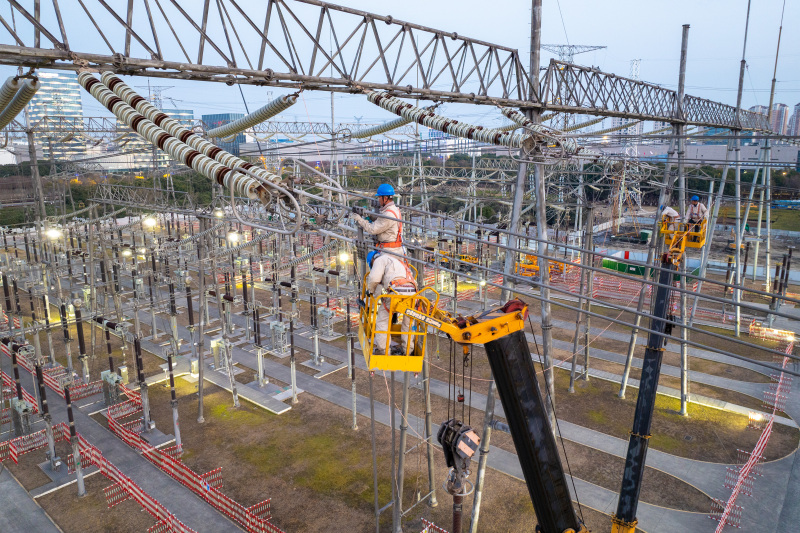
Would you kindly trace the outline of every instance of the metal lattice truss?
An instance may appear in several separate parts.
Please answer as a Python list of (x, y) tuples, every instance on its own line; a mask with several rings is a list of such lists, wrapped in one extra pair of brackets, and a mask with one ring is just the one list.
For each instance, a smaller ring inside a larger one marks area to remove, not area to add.
[(164, 189), (138, 187), (123, 185), (114, 185), (102, 182), (96, 189), (95, 196), (92, 201), (100, 203), (138, 208), (146, 205), (148, 209), (168, 211), (180, 210), (186, 212), (193, 212), (196, 207), (190, 195), (184, 192)]
[[(375, 156), (365, 156), (358, 160), (360, 165), (365, 168), (381, 167), (394, 168), (410, 168), (417, 165), (413, 157), (399, 156), (386, 156), (379, 155)], [(484, 172), (498, 170), (517, 173), (519, 166), (519, 161), (509, 158), (481, 158), (475, 160), (475, 169)], [(460, 170), (471, 170), (472, 167), (454, 167)], [(430, 170), (441, 167), (429, 166), (423, 168)], [(445, 170), (453, 170), (452, 165)]]
[[(32, 125), (32, 129), (35, 133), (50, 134), (54, 136), (62, 136), (72, 134), (95, 138), (111, 135), (116, 136), (132, 132), (128, 127), (119, 124), (115, 118), (105, 117), (87, 117), (80, 119), (61, 116), (45, 116)], [(324, 137), (331, 137), (333, 132), (338, 136), (346, 137), (351, 131), (361, 128), (372, 126), (374, 124), (337, 123), (332, 131), (330, 123), (318, 122), (308, 122), (268, 121), (249, 128), (246, 132), (255, 136), (280, 135), (302, 136), (309, 135)], [(26, 129), (24, 124), (15, 120), (4, 130), (14, 137), (19, 137), (25, 135)], [(415, 137), (415, 125), (408, 125), (394, 129), (389, 133), (393, 136)], [(196, 119), (185, 126), (198, 133), (205, 134), (206, 126), (200, 119)]]
[(740, 110), (738, 121), (735, 107), (685, 94), (680, 110), (677, 105), (678, 97), (676, 92), (650, 83), (605, 73), (596, 69), (552, 60), (542, 82), (542, 95), (548, 109), (576, 113), (584, 113), (606, 116), (672, 122), (676, 121), (701, 126), (735, 129), (750, 129), (771, 131), (765, 115)]
[(349, 92), (384, 89), (402, 97), (526, 108), (680, 123), (687, 122), (708, 127), (769, 129), (765, 117), (743, 112), (737, 118), (734, 107), (691, 97), (678, 107), (676, 92), (650, 84), (559, 61), (551, 61), (544, 78), (541, 98), (528, 99), (528, 78), (518, 50), (383, 16), (314, 0), (270, 0), (246, 3), (240, 0), (133, 0), (110, 2), (103, 0), (63, 0), (59, 2), (34, 2), (32, 10), (16, 0), (6, 0), (13, 16), (10, 21), (0, 16), (0, 64), (72, 70), (85, 69), (146, 76)]
[[(734, 107), (708, 100), (687, 95), (684, 99), (683, 108), (687, 123), (697, 125), (731, 124), (736, 122), (736, 111)], [(742, 129), (771, 131), (765, 115), (745, 110), (740, 110), (738, 119)]]
[(244, 2), (240, 0), (130, 0), (126, 2), (86, 1), (36, 4), (40, 12), (31, 11), (15, 0), (7, 0), (17, 19), (16, 31), (5, 20), (0, 57), (6, 62), (62, 68), (81, 65), (124, 73), (135, 73), (153, 69), (148, 75), (288, 86), (323, 84), (333, 87), (359, 87), (407, 92), (408, 96), (464, 98), (464, 93), (474, 92), (476, 98), (496, 97), (521, 101), (527, 90), (518, 52), (509, 48), (383, 16), (313, 0), (268, 0), (264, 2)]

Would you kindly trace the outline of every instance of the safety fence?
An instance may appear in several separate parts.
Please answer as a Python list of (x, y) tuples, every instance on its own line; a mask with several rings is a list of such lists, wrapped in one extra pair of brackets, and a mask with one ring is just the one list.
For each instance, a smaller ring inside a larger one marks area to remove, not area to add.
[(791, 331), (765, 327), (759, 322), (753, 319), (749, 327), (748, 332), (749, 335), (758, 339), (776, 341), (782, 343), (794, 342), (795, 338), (795, 333)]
[(423, 518), (422, 520), (423, 526), (423, 530), (419, 533), (448, 533), (446, 530), (437, 526), (431, 522)]
[[(4, 311), (0, 310), (1, 315), (0, 316), (0, 326), (2, 326), (0, 329), (9, 329), (8, 327), (9, 321), (8, 316)], [(14, 317), (13, 322), (13, 328), (20, 328), (21, 326), (20, 321), (18, 317)]]
[[(129, 446), (141, 452), (143, 456), (204, 499), (210, 504), (242, 525), (247, 531), (257, 533), (284, 533), (270, 522), (270, 499), (248, 508), (244, 507), (223, 494), (214, 485), (221, 485), (220, 469), (201, 476), (192, 471), (177, 458), (175, 451), (159, 450), (142, 439), (140, 435), (144, 428), (141, 418), (122, 423), (118, 420), (143, 412), (139, 393), (123, 385), (122, 390), (129, 399), (108, 408), (109, 429)], [(156, 531), (171, 531), (180, 533), (193, 531), (178, 521), (156, 501), (148, 496), (137, 486), (103, 458), (97, 449), (82, 440), (81, 450), (88, 447), (93, 464), (98, 464), (94, 458), (99, 454), (99, 460), (113, 467), (112, 475), (102, 472), (108, 477), (115, 480), (151, 514), (159, 520)], [(70, 387), (71, 399), (76, 400), (102, 391), (102, 381)], [(44, 379), (46, 385), (60, 395), (64, 396), (62, 383), (45, 372)], [(34, 367), (25, 356), (20, 356), (17, 363), (32, 372)], [(14, 387), (14, 380), (3, 372), (2, 377), (4, 386)], [(36, 399), (23, 389), (24, 398), (36, 407)], [(11, 350), (0, 342), (0, 351), (11, 357)], [(122, 497), (117, 490), (112, 490), (115, 500)], [(4, 442), (0, 447), (0, 461), (4, 450)], [(13, 450), (12, 445), (7, 445), (8, 450)]]
[(222, 484), (221, 467), (205, 474), (198, 474), (181, 461), (176, 449), (162, 450), (154, 447), (144, 440), (140, 434), (144, 428), (140, 417), (124, 423), (122, 419), (141, 414), (142, 404), (140, 395), (123, 385), (122, 390), (129, 399), (108, 408), (108, 428), (124, 442), (139, 452), (148, 460), (177, 481), (191, 490), (215, 508), (244, 527), (246, 531), (256, 533), (284, 533), (271, 523), (270, 499), (266, 500), (250, 507), (244, 507), (220, 491)]
[[(120, 471), (116, 466), (105, 458), (100, 450), (86, 441), (81, 435), (77, 435), (77, 440), (81, 464), (84, 467), (95, 465), (104, 476), (115, 482), (104, 490), (109, 508), (131, 498), (142, 506), (158, 522), (147, 531), (150, 532), (197, 533), (181, 522), (161, 504)], [(11, 458), (16, 464), (22, 455), (47, 446), (46, 429), (0, 443), (0, 462)], [(56, 443), (70, 440), (69, 427), (62, 422), (53, 426), (53, 438)], [(75, 468), (74, 457), (71, 453), (67, 459), (68, 472), (74, 472)]]
[[(723, 486), (732, 490), (731, 494), (726, 502), (717, 499), (713, 500), (709, 518), (717, 520), (718, 524), (715, 533), (721, 533), (727, 524), (740, 529), (743, 510), (743, 506), (736, 504), (737, 498), (742, 494), (753, 496), (754, 477), (760, 475), (765, 450), (771, 435), (776, 412), (785, 409), (785, 402), (790, 390), (788, 386), (789, 381), (784, 379), (784, 373), (780, 372), (775, 383), (771, 383), (769, 388), (765, 393), (765, 404), (772, 408), (771, 414), (767, 417), (760, 436), (752, 452), (739, 451), (739, 459), (745, 461), (737, 467), (727, 469)], [(785, 350), (785, 354), (791, 354), (793, 349), (793, 343), (789, 343)], [(783, 357), (782, 369), (790, 362), (789, 357)], [(750, 417), (751, 425), (754, 421), (754, 417)]]
[[(4, 371), (0, 371), (0, 375), (2, 376), (2, 382), (4, 390), (7, 388), (12, 392), (6, 397), (16, 397), (16, 385), (14, 379)], [(38, 403), (35, 397), (29, 393), (24, 388), (22, 389), (23, 399), (26, 401), (32, 406), (32, 410), (34, 413), (38, 412)], [(3, 415), (5, 418), (7, 409), (3, 410)]]
[(47, 443), (46, 430), (41, 430), (36, 432), (14, 438), (0, 443), (0, 462), (10, 459), (17, 463), (20, 456), (35, 450), (46, 445)]
[[(43, 379), (46, 386), (47, 386), (63, 398), (64, 396), (64, 387), (72, 382), (72, 376), (69, 375), (69, 371), (59, 364), (43, 369)], [(77, 401), (102, 392), (102, 381), (98, 380), (85, 384), (75, 384), (70, 386), (71, 400)], [(27, 355), (17, 353), (17, 361), (20, 366), (31, 373), (35, 373), (34, 364)], [(12, 357), (11, 348), (0, 342), (0, 350), (10, 358)]]
[[(595, 272), (593, 275), (592, 298), (615, 302), (627, 306), (637, 302), (641, 292), (644, 291), (644, 306), (650, 306), (653, 290), (652, 285), (626, 279), (614, 275)], [(581, 275), (579, 269), (569, 270), (563, 273), (552, 273), (550, 285), (577, 295), (581, 294), (580, 279)], [(711, 309), (698, 306), (695, 312), (696, 318), (718, 323), (729, 323), (735, 321), (735, 314), (721, 310)], [(671, 314), (676, 316), (680, 314), (681, 304), (681, 294), (673, 291), (670, 298), (669, 310)], [(687, 294), (687, 313), (691, 313), (694, 297)], [(679, 287), (679, 282), (673, 282), (673, 287)], [(693, 287), (693, 291), (698, 291), (696, 283)], [(584, 286), (584, 295), (589, 293)]]

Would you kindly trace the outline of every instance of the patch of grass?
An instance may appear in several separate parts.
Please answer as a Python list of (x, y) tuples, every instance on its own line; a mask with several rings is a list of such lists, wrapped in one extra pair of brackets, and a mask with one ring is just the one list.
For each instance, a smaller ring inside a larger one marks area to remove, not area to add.
[[(372, 463), (369, 459), (370, 443), (359, 434), (334, 426), (309, 434), (298, 409), (280, 416), (272, 415), (243, 403), (240, 408), (234, 408), (224, 393), (207, 396), (206, 403), (208, 418), (225, 425), (225, 433), (216, 437), (214, 445), (220, 449), (229, 447), (229, 436), (233, 434), (239, 435), (235, 443), (229, 448), (237, 461), (249, 465), (261, 478), (278, 477), (318, 494), (344, 501), (349, 507), (372, 506), (374, 496), (372, 486)], [(383, 470), (379, 478), (379, 496), (381, 501), (387, 501), (392, 497), (389, 475)], [(269, 433), (252, 434), (252, 429), (258, 427), (270, 427)], [(244, 434), (250, 434), (248, 438), (242, 443)]]
[[(687, 417), (680, 415), (680, 399), (657, 394), (653, 416), (650, 447), (687, 458), (708, 461), (729, 463), (736, 459), (730, 455), (730, 450), (740, 449), (752, 449), (761, 433), (747, 429), (748, 416), (689, 403)], [(596, 379), (587, 382), (580, 380), (576, 382), (574, 395), (567, 392), (569, 376), (568, 372), (557, 369), (555, 374), (556, 398), (556, 408), (558, 415), (564, 419), (627, 441), (633, 418), (638, 390), (630, 386), (624, 399), (617, 398), (618, 384)], [(797, 448), (799, 433), (796, 429), (776, 424), (765, 454), (767, 460), (773, 460), (787, 455)], [(692, 436), (690, 440), (684, 439), (687, 435)]]
[(602, 412), (597, 410), (591, 410), (586, 414), (590, 419), (599, 424), (607, 423), (607, 419), (606, 415)]
[[(776, 209), (771, 210), (772, 229), (796, 231), (800, 230), (800, 211), (796, 210)], [(748, 223), (751, 224), (751, 229), (755, 229), (758, 217), (758, 208), (752, 205), (748, 217)], [(726, 217), (731, 218), (735, 217), (735, 207), (727, 206), (720, 208), (720, 217)], [(745, 206), (743, 204), (741, 214), (744, 217)], [(762, 216), (762, 224), (765, 225), (766, 221), (764, 216)]]

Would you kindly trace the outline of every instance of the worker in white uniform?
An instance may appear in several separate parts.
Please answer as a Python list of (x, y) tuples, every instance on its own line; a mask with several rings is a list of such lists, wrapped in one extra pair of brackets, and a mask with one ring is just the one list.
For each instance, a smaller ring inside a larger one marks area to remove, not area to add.
[(393, 199), (395, 192), (392, 185), (384, 183), (379, 186), (376, 193), (380, 207), (379, 213), (384, 216), (378, 217), (374, 222), (364, 219), (364, 207), (352, 207), (353, 213), (352, 217), (356, 222), (367, 233), (374, 236), (376, 241), (375, 247), (379, 249), (390, 249), (393, 253), (405, 255), (405, 249), (402, 238), (402, 219), (399, 207), (394, 203)]
[[(708, 210), (705, 205), (700, 202), (700, 198), (696, 195), (691, 197), (686, 219), (690, 225), (690, 232), (697, 232), (701, 231), (701, 223), (708, 218)], [(698, 241), (697, 237), (692, 236), (692, 241)]]
[(663, 208), (662, 213), (662, 220), (666, 225), (666, 229), (670, 231), (675, 231), (675, 226), (674, 224), (679, 216), (678, 212), (674, 209), (668, 206)]
[[(405, 295), (414, 295), (417, 291), (417, 286), (413, 274), (406, 261), (391, 254), (378, 251), (371, 251), (367, 256), (367, 262), (371, 268), (367, 280), (367, 291), (376, 297), (384, 293), (393, 293)], [(379, 301), (375, 326), (375, 331), (389, 332), (391, 318), (389, 310), (389, 298), (384, 298)], [(414, 350), (414, 335), (403, 335), (401, 345), (391, 347), (390, 354), (395, 355), (402, 355), (406, 353), (404, 344), (408, 344), (408, 354)], [(387, 347), (387, 333), (375, 333), (373, 354), (385, 355)], [(410, 317), (404, 316), (401, 328), (401, 333), (409, 332), (410, 327)]]

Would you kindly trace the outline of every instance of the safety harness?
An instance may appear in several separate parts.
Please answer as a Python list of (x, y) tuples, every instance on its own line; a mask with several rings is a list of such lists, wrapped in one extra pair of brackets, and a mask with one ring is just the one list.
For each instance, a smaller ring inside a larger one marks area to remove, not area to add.
[(403, 246), (402, 237), (402, 221), (399, 209), (395, 204), (391, 206), (387, 207), (386, 211), (390, 213), (397, 219), (398, 225), (398, 230), (397, 235), (395, 241), (391, 242), (380, 242), (376, 243), (376, 247), (380, 249), (387, 248), (398, 248)]
[(416, 293), (417, 287), (417, 283), (411, 270), (406, 259), (400, 259), (405, 269), (406, 277), (402, 278), (397, 278), (391, 281), (388, 288), (394, 289), (398, 287), (404, 287), (413, 286)]

